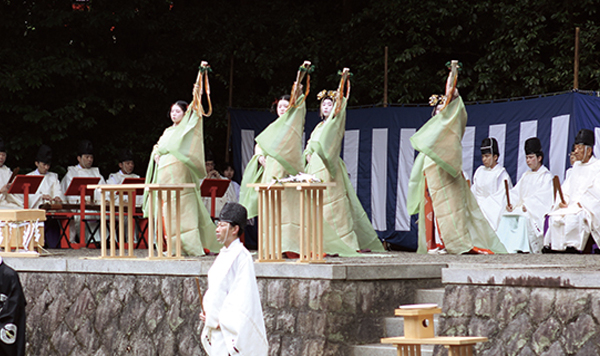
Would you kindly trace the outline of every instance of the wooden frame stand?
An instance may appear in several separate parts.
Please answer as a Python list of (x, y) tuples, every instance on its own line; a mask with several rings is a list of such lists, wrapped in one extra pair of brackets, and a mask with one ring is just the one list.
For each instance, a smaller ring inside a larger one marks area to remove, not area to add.
[[(141, 189), (147, 189), (149, 194), (148, 207), (148, 259), (182, 259), (180, 227), (181, 219), (181, 207), (180, 198), (182, 189), (194, 188), (196, 184), (189, 184), (128, 184), (106, 185), (89, 185), (87, 189), (99, 189), (101, 193), (101, 246), (101, 258), (134, 258), (133, 249), (134, 224), (133, 217), (135, 206), (134, 191)], [(171, 222), (173, 213), (171, 203), (173, 192), (175, 196), (175, 207), (176, 231), (175, 254), (173, 254), (171, 235)], [(119, 255), (116, 254), (116, 223), (115, 192), (119, 197), (119, 251)], [(107, 245), (106, 208), (106, 192), (109, 192), (110, 254), (107, 255)], [(128, 242), (128, 255), (125, 257), (124, 246), (124, 231), (125, 211), (127, 213), (129, 244)], [(165, 234), (167, 251), (163, 254), (163, 230)], [(153, 241), (155, 231), (157, 232), (156, 251), (155, 255)], [(155, 196), (158, 201), (157, 218), (155, 218)], [(126, 211), (123, 197), (126, 193), (128, 197)], [(163, 217), (166, 204), (165, 229), (163, 229)]]
[(336, 183), (277, 183), (275, 184), (248, 184), (249, 188), (253, 186), (258, 193), (258, 257), (257, 262), (283, 262), (282, 251), (282, 210), (288, 207), (282, 207), (281, 200), (282, 192), (286, 189), (290, 189), (300, 194), (300, 236), (299, 241), (300, 257), (299, 262), (314, 263), (324, 263), (323, 238), (323, 195), (326, 188)]
[(43, 223), (46, 219), (45, 210), (37, 209), (21, 209), (17, 210), (0, 210), (0, 220), (2, 223), (0, 232), (2, 239), (0, 246), (4, 250), (0, 251), (0, 256), (9, 257), (39, 257), (39, 253), (35, 251), (36, 247), (39, 251), (44, 243), (44, 228)]

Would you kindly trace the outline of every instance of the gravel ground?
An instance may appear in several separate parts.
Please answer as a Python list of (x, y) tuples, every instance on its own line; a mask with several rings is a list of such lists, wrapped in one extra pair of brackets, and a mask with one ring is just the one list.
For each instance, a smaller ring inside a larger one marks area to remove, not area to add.
[[(445, 263), (452, 266), (458, 267), (462, 265), (478, 265), (482, 268), (548, 268), (562, 270), (600, 271), (600, 254), (585, 255), (577, 254), (520, 254), (498, 255), (432, 255), (393, 251), (381, 253), (365, 253), (358, 257), (327, 257), (326, 261), (330, 263), (353, 264), (410, 264), (433, 263)], [(83, 248), (78, 250), (66, 249), (50, 249), (41, 257), (68, 258), (100, 257), (100, 250)], [(148, 250), (144, 249), (134, 250), (136, 257), (143, 258), (148, 257)], [(204, 256), (202, 257), (186, 257), (186, 259), (212, 261), (215, 256)], [(255, 256), (257, 252), (251, 251)]]

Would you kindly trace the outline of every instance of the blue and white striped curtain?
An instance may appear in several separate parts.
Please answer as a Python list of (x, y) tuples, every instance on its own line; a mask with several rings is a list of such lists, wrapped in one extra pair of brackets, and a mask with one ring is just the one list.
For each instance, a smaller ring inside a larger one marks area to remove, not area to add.
[[(364, 207), (381, 239), (408, 249), (416, 249), (416, 231), (415, 218), (408, 215), (406, 205), (408, 181), (416, 153), (408, 140), (431, 116), (431, 107), (390, 107), (383, 108), (350, 109), (347, 114), (347, 123), (342, 153), (352, 183)], [(499, 162), (505, 166), (514, 184), (527, 170), (523, 146), (526, 139), (536, 136), (540, 138), (545, 155), (544, 163), (554, 175), (558, 175), (562, 181), (569, 165), (568, 156), (577, 131), (582, 128), (594, 129), (596, 137), (595, 154), (600, 156), (600, 98), (579, 93), (569, 93), (532, 99), (486, 104), (467, 105), (469, 120), (463, 140), (463, 169), (469, 179), (481, 164), (480, 143), (485, 137), (494, 137), (498, 140), (500, 152)], [(238, 109), (231, 109), (232, 127), (232, 148), (238, 180), (254, 151), (254, 138), (276, 117), (269, 112)], [(316, 112), (309, 112), (306, 120), (305, 135), (307, 139), (319, 119)]]

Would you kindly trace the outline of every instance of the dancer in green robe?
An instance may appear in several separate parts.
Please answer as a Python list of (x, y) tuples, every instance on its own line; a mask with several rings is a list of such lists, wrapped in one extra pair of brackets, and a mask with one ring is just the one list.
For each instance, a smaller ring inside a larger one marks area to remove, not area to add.
[(433, 210), (446, 251), (451, 254), (474, 253), (505, 253), (507, 252), (481, 211), (462, 173), (462, 141), (467, 121), (467, 114), (462, 100), (455, 89), (456, 81), (456, 68), (457, 62), (453, 61), (455, 66), (448, 79), (445, 100), (436, 110), (436, 114), (410, 138), (413, 147), (420, 152), (414, 163), (409, 184), (407, 205), (409, 214), (419, 213), (418, 234), (419, 238), (418, 253), (427, 253), (427, 246), (425, 226), (425, 185), (426, 183), (432, 200)]
[[(204, 157), (203, 126), (201, 115), (207, 116), (200, 105), (200, 97), (202, 90), (207, 90), (208, 80), (202, 83), (202, 79), (209, 67), (204, 63), (200, 70), (199, 77), (194, 94), (194, 101), (189, 107), (185, 101), (179, 101), (172, 105), (170, 113), (173, 125), (166, 129), (153, 149), (146, 175), (146, 183), (171, 184), (194, 183), (197, 187), (184, 189), (181, 194), (181, 230), (182, 253), (192, 256), (205, 255), (205, 249), (217, 253), (221, 247), (216, 238), (215, 226), (201, 199), (199, 182), (206, 176)], [(173, 248), (175, 247), (176, 231), (175, 208), (175, 193), (171, 197), (171, 205), (172, 217), (170, 234)], [(148, 217), (148, 196), (144, 196), (144, 215)], [(163, 226), (166, 230), (166, 223), (163, 216)], [(165, 215), (168, 207), (163, 206)], [(154, 202), (159, 201), (155, 195)], [(162, 198), (166, 200), (166, 192)], [(204, 84), (207, 89), (201, 89)], [(155, 211), (158, 205), (154, 203)]]
[(349, 72), (345, 68), (338, 91), (321, 92), (319, 96), (321, 100), (321, 114), (323, 119), (313, 131), (304, 152), (307, 163), (306, 168), (306, 173), (314, 175), (323, 182), (333, 182), (337, 185), (326, 188), (324, 196), (324, 244), (335, 244), (342, 240), (348, 248), (353, 251), (365, 250), (384, 251), (383, 246), (359, 200), (351, 184), (346, 167), (340, 156), (341, 146), (345, 131), (347, 98), (349, 93), (343, 96), (344, 87), (347, 83)]

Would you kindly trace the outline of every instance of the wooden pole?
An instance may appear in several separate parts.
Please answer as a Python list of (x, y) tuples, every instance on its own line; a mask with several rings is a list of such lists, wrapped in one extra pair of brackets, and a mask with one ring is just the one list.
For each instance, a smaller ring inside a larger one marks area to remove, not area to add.
[(232, 53), (230, 63), (230, 70), (229, 93), (229, 98), (227, 116), (227, 129), (226, 148), (225, 161), (229, 163), (229, 147), (230, 143), (231, 125), (231, 119), (229, 110), (232, 106), (233, 79), (234, 58)]
[(388, 106), (388, 48), (386, 45), (384, 53), (384, 91), (383, 106), (386, 107)]
[(576, 26), (575, 33), (575, 44), (574, 65), (574, 78), (573, 89), (576, 90), (578, 89), (578, 85), (579, 63), (579, 38), (580, 28)]

